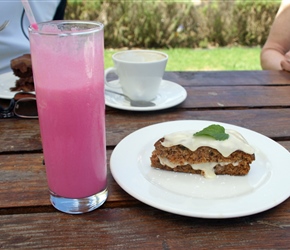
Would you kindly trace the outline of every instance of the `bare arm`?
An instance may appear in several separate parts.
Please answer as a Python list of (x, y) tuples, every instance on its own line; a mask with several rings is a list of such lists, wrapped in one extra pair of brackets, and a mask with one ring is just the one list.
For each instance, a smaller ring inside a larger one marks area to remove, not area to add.
[(282, 69), (290, 71), (290, 62), (286, 59), (289, 58), (290, 60), (290, 52), (289, 56), (285, 54), (290, 50), (290, 31), (289, 27), (290, 21), (290, 0), (284, 0), (281, 5), (275, 19), (270, 31), (268, 38), (261, 52), (261, 65), (263, 69), (280, 70)]

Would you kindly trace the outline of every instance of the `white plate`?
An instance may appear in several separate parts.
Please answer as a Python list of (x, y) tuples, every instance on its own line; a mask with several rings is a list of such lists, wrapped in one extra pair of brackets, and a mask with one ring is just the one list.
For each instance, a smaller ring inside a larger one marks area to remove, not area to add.
[[(7, 99), (12, 99), (17, 92), (18, 91), (11, 91), (10, 88), (15, 86), (15, 83), (17, 79), (20, 79), (14, 75), (13, 72), (6, 72), (8, 73), (1, 74), (0, 77), (0, 98)], [(30, 92), (35, 94), (34, 90), (33, 92)]]
[[(166, 80), (162, 80), (160, 87), (160, 90), (158, 95), (152, 102), (156, 104), (156, 106), (146, 107), (132, 107), (129, 102), (125, 97), (109, 92), (105, 92), (105, 101), (106, 105), (114, 108), (126, 110), (137, 111), (151, 111), (164, 109), (172, 107), (179, 104), (185, 100), (187, 96), (186, 90), (180, 85), (176, 83)], [(111, 88), (114, 90), (122, 93), (121, 87), (117, 88)], [(113, 85), (117, 85), (118, 80), (109, 82)]]
[[(271, 208), (279, 204), (288, 198), (290, 194), (290, 153), (282, 146), (269, 138), (251, 130), (228, 124), (209, 121), (199, 121), (189, 120), (187, 121), (177, 121), (161, 123), (143, 128), (134, 132), (126, 137), (117, 145), (112, 154), (110, 161), (110, 165), (112, 174), (117, 183), (128, 193), (137, 199), (149, 205), (162, 210), (173, 213), (187, 216), (205, 218), (231, 218), (249, 215), (261, 212)], [(166, 134), (182, 130), (199, 130), (213, 123), (220, 124), (226, 128), (235, 130), (241, 133), (246, 139), (255, 149), (256, 160), (252, 163), (250, 172), (245, 176), (218, 176), (213, 179), (207, 179), (199, 175), (173, 172), (155, 169), (150, 166), (150, 158), (151, 154), (154, 149), (154, 143)]]
[(12, 73), (14, 72), (6, 72), (8, 73), (1, 74), (0, 77), (0, 98), (7, 99), (12, 99), (14, 96), (16, 92), (12, 92), (11, 93), (10, 88), (15, 86), (15, 83), (18, 78)]

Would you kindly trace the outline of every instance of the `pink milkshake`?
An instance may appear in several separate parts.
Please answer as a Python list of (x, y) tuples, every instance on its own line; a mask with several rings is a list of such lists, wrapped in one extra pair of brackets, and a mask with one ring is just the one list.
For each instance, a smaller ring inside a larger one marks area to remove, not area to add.
[[(51, 194), (51, 201), (56, 208), (67, 213), (81, 213), (93, 210), (105, 202), (107, 197), (106, 182), (106, 164), (105, 120), (103, 38), (103, 25), (95, 22), (58, 21), (40, 24), (37, 31), (30, 29), (30, 40), (33, 70), (39, 118), (48, 184)], [(73, 208), (63, 208), (71, 200)], [(82, 208), (75, 206), (76, 201), (81, 204)], [(62, 32), (56, 27), (61, 24)], [(88, 201), (88, 208), (82, 205)], [(99, 203), (92, 207), (92, 203)], [(69, 27), (70, 31), (63, 30)]]

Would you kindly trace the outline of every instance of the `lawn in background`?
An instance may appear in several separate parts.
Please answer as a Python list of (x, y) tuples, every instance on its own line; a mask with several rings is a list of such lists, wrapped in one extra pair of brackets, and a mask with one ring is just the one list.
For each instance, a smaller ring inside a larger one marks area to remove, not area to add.
[[(182, 48), (178, 49), (159, 49), (168, 54), (169, 58), (166, 69), (168, 71), (197, 71), (201, 70), (205, 71), (216, 70), (261, 70), (260, 61), (260, 54), (261, 48), (253, 48), (235, 47), (230, 48), (224, 48), (202, 49), (186, 49)], [(113, 63), (111, 58), (113, 54), (122, 50), (105, 49), (105, 68), (112, 67)]]

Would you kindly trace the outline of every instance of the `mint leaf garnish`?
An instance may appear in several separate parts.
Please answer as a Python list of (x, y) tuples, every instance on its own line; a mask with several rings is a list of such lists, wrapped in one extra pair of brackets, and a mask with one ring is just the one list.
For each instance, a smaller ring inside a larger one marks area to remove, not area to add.
[(225, 129), (224, 127), (219, 125), (214, 124), (212, 125), (211, 125), (198, 132), (195, 133), (194, 136), (208, 136), (214, 138), (216, 140), (222, 141), (227, 139), (229, 138), (229, 134), (225, 133)]

